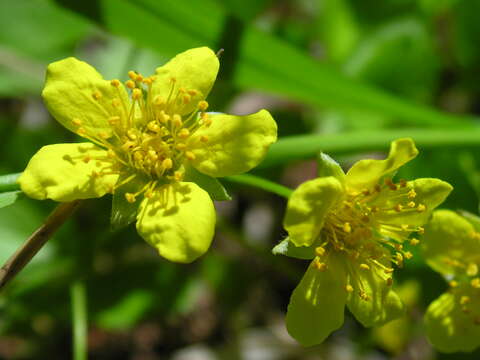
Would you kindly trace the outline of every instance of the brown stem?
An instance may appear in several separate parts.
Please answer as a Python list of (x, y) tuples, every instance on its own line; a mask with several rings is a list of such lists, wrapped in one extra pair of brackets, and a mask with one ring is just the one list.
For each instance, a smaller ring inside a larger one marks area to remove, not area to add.
[(0, 269), (0, 290), (21, 271), (44, 245), (55, 232), (74, 212), (80, 204), (80, 199), (72, 202), (64, 203), (59, 204), (48, 217), (43, 225), (36, 230), (25, 242), (4, 264)]

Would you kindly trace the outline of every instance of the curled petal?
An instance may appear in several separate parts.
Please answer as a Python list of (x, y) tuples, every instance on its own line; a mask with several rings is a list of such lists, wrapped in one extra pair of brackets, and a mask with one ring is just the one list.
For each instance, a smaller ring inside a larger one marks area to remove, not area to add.
[(399, 168), (417, 156), (418, 152), (412, 139), (408, 138), (404, 138), (396, 140), (391, 143), (390, 151), (388, 157), (383, 160), (368, 159), (359, 161), (354, 164), (347, 173), (346, 178), (347, 187), (357, 190), (369, 189), (379, 182), (381, 178), (392, 173)]

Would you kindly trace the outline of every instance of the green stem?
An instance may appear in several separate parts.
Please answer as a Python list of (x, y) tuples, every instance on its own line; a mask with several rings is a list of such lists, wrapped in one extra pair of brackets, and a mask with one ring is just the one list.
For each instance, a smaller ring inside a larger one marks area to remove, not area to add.
[(335, 134), (308, 135), (294, 136), (282, 138), (276, 143), (272, 145), (266, 157), (259, 167), (264, 168), (271, 166), (284, 164), (289, 161), (311, 158), (315, 157), (320, 151), (338, 154), (359, 151), (387, 150), (391, 141), (403, 137), (412, 137), (420, 149), (434, 149), (446, 147), (457, 147), (480, 146), (480, 129), (476, 128), (469, 129), (446, 129), (438, 130), (408, 129), (343, 133)]
[(287, 187), (259, 177), (253, 175), (247, 174), (243, 174), (241, 175), (230, 176), (223, 178), (228, 181), (245, 185), (253, 186), (278, 195), (284, 197), (288, 199), (293, 191)]
[(21, 173), (12, 173), (14, 174), (9, 174), (0, 176), (0, 192), (4, 192), (11, 191), (19, 190), (19, 186), (16, 182)]
[(77, 280), (71, 285), (70, 290), (72, 313), (73, 335), (73, 360), (87, 360), (87, 305), (85, 283), (82, 281)]

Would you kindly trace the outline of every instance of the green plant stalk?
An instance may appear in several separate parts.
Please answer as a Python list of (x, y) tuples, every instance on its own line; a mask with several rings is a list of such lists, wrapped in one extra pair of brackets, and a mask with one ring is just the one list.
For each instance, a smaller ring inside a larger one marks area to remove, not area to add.
[(70, 292), (72, 312), (73, 339), (73, 360), (87, 360), (87, 308), (87, 302), (85, 285), (83, 281), (77, 280), (70, 286)]
[(21, 173), (11, 173), (13, 174), (9, 174), (0, 176), (0, 192), (15, 191), (20, 189), (19, 185), (16, 182)]
[(81, 202), (81, 200), (76, 200), (76, 201), (64, 203), (60, 203), (49, 216), (46, 220), (25, 242), (3, 265), (0, 269), (0, 290), (6, 285), (23, 269), (45, 244), (55, 232), (76, 210)]
[(261, 189), (278, 195), (284, 197), (288, 199), (293, 191), (289, 188), (274, 182), (267, 180), (263, 178), (248, 174), (243, 174), (241, 175), (230, 176), (223, 178), (226, 180), (232, 182), (250, 186), (256, 187)]
[(284, 164), (290, 161), (313, 158), (320, 152), (339, 154), (362, 151), (367, 151), (388, 150), (390, 142), (396, 139), (404, 137), (411, 137), (419, 148), (424, 149), (434, 149), (446, 147), (450, 148), (455, 147), (460, 148), (480, 146), (480, 128), (471, 128), (469, 129), (444, 129), (440, 130), (406, 129), (375, 131), (366, 131), (346, 133), (294, 136), (281, 138), (278, 142), (272, 145), (264, 160), (258, 167), (261, 168)]

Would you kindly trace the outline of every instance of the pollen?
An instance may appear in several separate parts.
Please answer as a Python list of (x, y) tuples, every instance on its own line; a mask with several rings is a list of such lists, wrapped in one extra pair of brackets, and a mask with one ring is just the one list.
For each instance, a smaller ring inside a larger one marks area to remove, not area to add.
[(136, 100), (140, 99), (142, 97), (142, 93), (141, 89), (137, 88), (135, 88), (134, 90), (133, 88), (132, 94), (132, 98)]
[(320, 271), (326, 271), (328, 267), (327, 264), (324, 263), (319, 261), (315, 261), (314, 264), (315, 268)]
[(92, 94), (92, 97), (96, 100), (100, 100), (102, 97), (102, 95), (98, 90), (96, 91)]
[(173, 165), (173, 163), (172, 159), (168, 158), (167, 158), (162, 161), (162, 166), (166, 169), (171, 169)]
[(80, 126), (82, 125), (82, 121), (80, 119), (76, 118), (75, 117), (72, 121), (72, 123), (76, 126)]
[(200, 141), (204, 143), (207, 143), (209, 139), (207, 136), (203, 135), (200, 136)]
[(189, 137), (190, 136), (190, 132), (187, 128), (183, 128), (178, 132), (178, 136), (183, 139), (185, 139)]
[(132, 80), (127, 80), (125, 84), (127, 88), (132, 89), (136, 88), (134, 87), (136, 86), (134, 81)]
[(349, 293), (352, 293), (354, 290), (355, 289), (351, 286), (353, 285), (348, 284), (345, 286), (345, 290)]
[(411, 238), (413, 239), (410, 239), (409, 243), (411, 244), (409, 245), (415, 246), (419, 244), (421, 242), (417, 239), (415, 238)]
[(115, 79), (111, 80), (110, 84), (115, 87), (118, 88), (120, 85), (120, 81), (118, 79)]

